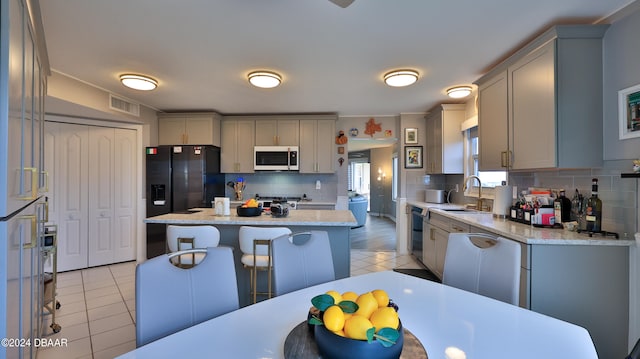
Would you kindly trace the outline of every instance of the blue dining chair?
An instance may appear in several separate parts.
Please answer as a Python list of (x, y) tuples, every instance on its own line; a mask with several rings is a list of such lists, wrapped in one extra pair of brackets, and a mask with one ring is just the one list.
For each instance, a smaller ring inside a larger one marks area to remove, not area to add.
[[(136, 346), (141, 346), (189, 327), (239, 308), (239, 302), (235, 268), (232, 250), (230, 247), (211, 247), (204, 249), (192, 249), (158, 256), (136, 266)], [(189, 268), (180, 268), (170, 262), (172, 257), (191, 254), (194, 253), (204, 254), (203, 259), (197, 264)]]
[[(327, 231), (309, 231), (311, 232), (298, 233), (278, 237), (272, 240), (272, 252), (274, 283), (274, 291), (276, 296), (311, 286), (335, 280), (335, 273), (331, 249)], [(308, 238), (304, 242), (304, 237)]]
[[(448, 238), (443, 275), (443, 284), (469, 291), (515, 305), (519, 304), (521, 254), (519, 243), (503, 238), (480, 233), (451, 233)], [(471, 237), (480, 239), (483, 244), (483, 249), (472, 242)]]

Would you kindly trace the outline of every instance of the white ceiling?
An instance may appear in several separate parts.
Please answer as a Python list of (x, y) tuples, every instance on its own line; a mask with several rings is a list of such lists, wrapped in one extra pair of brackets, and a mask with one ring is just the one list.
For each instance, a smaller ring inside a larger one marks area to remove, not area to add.
[[(297, 113), (336, 112), (342, 116), (377, 116), (426, 111), (435, 104), (448, 101), (445, 92), (448, 87), (459, 84), (469, 84), (524, 43), (555, 23), (591, 23), (608, 16), (633, 1), (625, 0), (357, 0), (345, 10), (325, 0), (43, 0), (40, 3), (51, 68), (57, 71), (162, 111), (197, 110), (214, 110), (224, 114), (253, 113)], [(149, 93), (125, 89), (118, 81), (118, 74), (133, 72), (150, 75), (160, 82), (159, 88)], [(398, 67), (418, 69), (421, 77), (417, 83), (405, 88), (389, 88), (382, 83), (383, 74)], [(246, 79), (247, 73), (258, 68), (279, 72), (284, 80), (280, 87), (268, 90), (253, 88)]]

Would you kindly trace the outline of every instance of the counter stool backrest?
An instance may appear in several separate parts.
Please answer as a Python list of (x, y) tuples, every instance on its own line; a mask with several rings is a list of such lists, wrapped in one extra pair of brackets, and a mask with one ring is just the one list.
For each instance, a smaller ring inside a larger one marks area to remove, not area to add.
[[(515, 305), (519, 304), (521, 254), (519, 243), (500, 237), (476, 233), (451, 233), (448, 238), (443, 275), (443, 284), (452, 286), (486, 296)], [(481, 248), (472, 243), (470, 237), (480, 238), (484, 241), (490, 241), (492, 245), (485, 248)]]
[[(241, 262), (245, 268), (251, 269), (250, 276), (250, 294), (252, 297), (253, 303), (257, 303), (257, 294), (264, 295), (271, 299), (272, 295), (272, 273), (271, 240), (278, 237), (291, 234), (291, 230), (286, 227), (263, 227), (241, 226), (239, 230), (239, 245), (242, 253)], [(267, 271), (267, 292), (258, 292), (257, 280), (258, 270), (263, 270)]]
[[(327, 231), (311, 231), (303, 233), (293, 234), (293, 241), (290, 240), (290, 236), (282, 236), (272, 240), (272, 248), (275, 294), (280, 295), (318, 284), (335, 280), (335, 273), (331, 249)], [(303, 236), (309, 237), (306, 242), (298, 244)]]
[[(219, 246), (220, 236), (220, 232), (216, 227), (209, 225), (181, 226), (176, 225), (168, 225), (166, 235), (169, 252), (175, 252), (189, 249), (215, 247)], [(175, 258), (173, 262), (186, 265), (193, 265), (194, 262), (197, 263), (201, 260), (202, 254), (197, 253), (187, 256), (182, 256)]]
[(234, 260), (231, 247), (211, 247), (204, 249), (198, 249), (183, 251), (187, 253), (196, 252), (206, 255), (198, 264), (188, 269), (179, 268), (170, 263), (170, 258), (183, 252), (158, 256), (136, 266), (136, 346), (141, 346), (191, 326), (239, 308), (239, 303)]

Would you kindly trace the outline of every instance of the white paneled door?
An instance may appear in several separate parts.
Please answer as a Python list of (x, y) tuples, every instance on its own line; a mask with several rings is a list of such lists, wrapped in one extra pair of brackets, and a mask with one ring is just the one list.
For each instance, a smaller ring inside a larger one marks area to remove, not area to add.
[(58, 271), (64, 271), (113, 263), (135, 259), (135, 226), (136, 134), (136, 130), (74, 124), (46, 122), (45, 147), (54, 151), (48, 163), (54, 167), (49, 169), (52, 184), (50, 220), (59, 225)]

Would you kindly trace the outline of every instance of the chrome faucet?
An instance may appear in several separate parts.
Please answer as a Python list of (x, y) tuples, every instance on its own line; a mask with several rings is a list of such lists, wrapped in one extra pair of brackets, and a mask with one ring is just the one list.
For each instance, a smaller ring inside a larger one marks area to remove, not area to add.
[(468, 188), (467, 184), (470, 178), (471, 179), (476, 179), (478, 183), (478, 197), (476, 207), (476, 209), (482, 211), (482, 199), (481, 194), (482, 186), (481, 181), (479, 177), (475, 175), (471, 175), (464, 179), (463, 190), (465, 193)]

